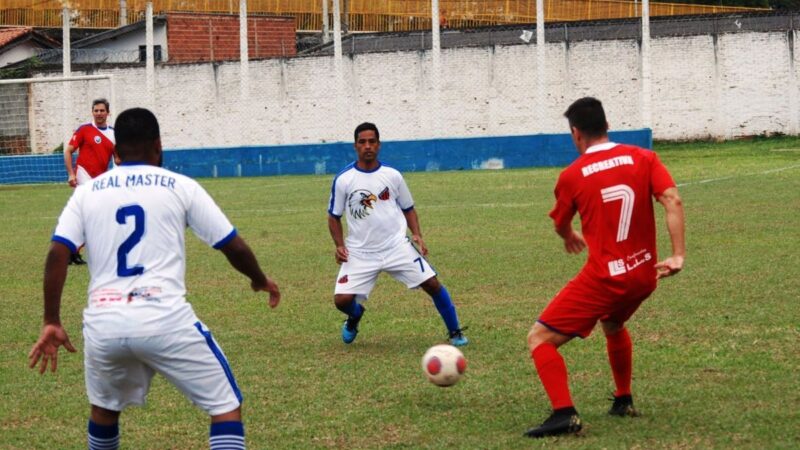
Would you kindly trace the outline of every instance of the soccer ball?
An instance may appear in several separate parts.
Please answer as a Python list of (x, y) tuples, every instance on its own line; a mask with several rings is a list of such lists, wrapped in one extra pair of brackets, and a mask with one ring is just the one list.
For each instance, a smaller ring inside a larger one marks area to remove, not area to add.
[(446, 387), (451, 386), (457, 383), (465, 372), (466, 366), (466, 360), (460, 350), (451, 345), (442, 344), (433, 346), (427, 350), (422, 359), (422, 369), (428, 379), (434, 384), (441, 387)]

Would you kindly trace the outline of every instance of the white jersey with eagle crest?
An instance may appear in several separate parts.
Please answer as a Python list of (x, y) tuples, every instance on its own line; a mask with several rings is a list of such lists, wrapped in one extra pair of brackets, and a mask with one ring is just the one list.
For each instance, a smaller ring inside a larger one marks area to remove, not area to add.
[(185, 301), (186, 292), (184, 279), (186, 267), (184, 236), (187, 225), (206, 244), (220, 248), (236, 236), (236, 230), (206, 191), (195, 180), (153, 165), (124, 163), (76, 189), (60, 216), (52, 240), (66, 245), (74, 251), (85, 243), (90, 275), (88, 306), (84, 311), (84, 331), (95, 337), (138, 337), (158, 335), (193, 326), (198, 320), (190, 304)]
[(348, 230), (345, 244), (348, 250), (376, 252), (397, 246), (406, 239), (407, 222), (403, 213), (413, 209), (414, 201), (401, 173), (396, 169), (382, 164), (370, 171), (361, 170), (354, 162), (349, 165), (334, 178), (332, 185), (328, 213), (333, 216), (339, 218), (346, 215)]

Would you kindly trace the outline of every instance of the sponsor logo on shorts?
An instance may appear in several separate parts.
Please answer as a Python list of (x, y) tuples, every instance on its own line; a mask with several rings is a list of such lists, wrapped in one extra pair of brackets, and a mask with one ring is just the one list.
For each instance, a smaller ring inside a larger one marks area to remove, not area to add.
[(348, 275), (345, 275), (338, 279), (338, 283), (340, 284), (344, 284), (348, 282)]

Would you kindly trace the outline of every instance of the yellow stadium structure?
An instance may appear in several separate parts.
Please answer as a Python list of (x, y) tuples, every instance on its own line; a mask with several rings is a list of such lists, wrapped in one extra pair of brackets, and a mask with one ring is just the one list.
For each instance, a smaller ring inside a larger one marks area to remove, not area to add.
[[(120, 0), (3, 0), (0, 9), (0, 26), (9, 25), (43, 27), (62, 27), (62, 10), (65, 5), (70, 8), (73, 28), (114, 28), (120, 25)], [(340, 0), (343, 10), (343, 22), (349, 32), (400, 31), (430, 29), (430, 0)], [(536, 22), (536, 0), (439, 0), (442, 26), (457, 28)], [(641, 1), (597, 0), (544, 0), (546, 22), (638, 17), (641, 13)], [(320, 31), (322, 27), (322, 0), (247, 0), (248, 13), (252, 15), (283, 15), (295, 17), (298, 31)], [(239, 12), (239, 0), (152, 0), (155, 13), (171, 11), (183, 11), (230, 14)], [(754, 8), (726, 7), (722, 6), (650, 2), (650, 16), (661, 16), (728, 13), (765, 10)], [(127, 24), (144, 18), (146, 0), (126, 0)]]

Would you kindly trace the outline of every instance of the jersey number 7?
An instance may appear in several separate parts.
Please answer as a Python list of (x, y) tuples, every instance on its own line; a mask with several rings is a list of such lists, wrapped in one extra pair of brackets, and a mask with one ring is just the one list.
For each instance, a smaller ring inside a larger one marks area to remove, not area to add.
[(615, 201), (622, 201), (617, 232), (616, 242), (622, 242), (628, 238), (635, 196), (634, 191), (628, 185), (620, 184), (605, 188), (600, 191), (604, 203)]

